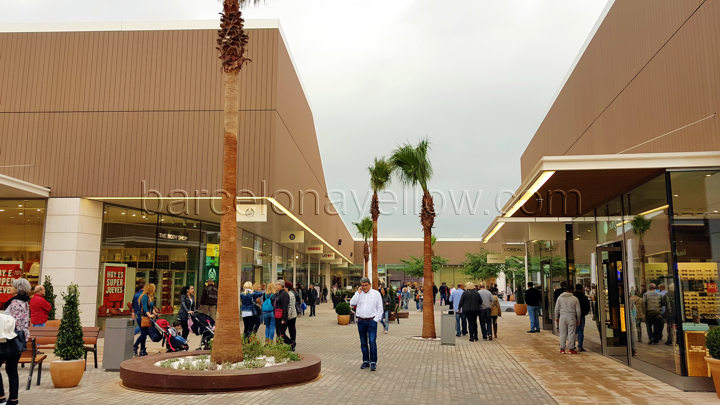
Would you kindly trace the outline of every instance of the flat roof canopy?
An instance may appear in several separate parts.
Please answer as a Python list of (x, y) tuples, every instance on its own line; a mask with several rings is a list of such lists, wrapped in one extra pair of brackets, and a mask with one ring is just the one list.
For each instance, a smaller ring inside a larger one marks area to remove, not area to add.
[(50, 188), (40, 186), (8, 176), (0, 174), (0, 198), (6, 198), (10, 199), (19, 198), (48, 198), (50, 195)]
[[(503, 207), (501, 215), (495, 218), (483, 235), (483, 241), (487, 242), (497, 234), (493, 242), (508, 241), (525, 241), (538, 238), (531, 237), (534, 229), (539, 233), (541, 228), (555, 228), (562, 223), (585, 220), (578, 218), (611, 199), (644, 183), (670, 169), (680, 169), (715, 168), (720, 167), (720, 152), (694, 152), (688, 153), (626, 154), (602, 155), (548, 156), (542, 158), (528, 177)], [(511, 221), (515, 224), (500, 232), (501, 228)]]

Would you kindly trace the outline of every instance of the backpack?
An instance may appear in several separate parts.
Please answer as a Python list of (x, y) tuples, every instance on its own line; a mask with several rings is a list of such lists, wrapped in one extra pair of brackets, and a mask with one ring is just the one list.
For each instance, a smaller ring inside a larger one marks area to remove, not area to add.
[(262, 306), (262, 311), (265, 312), (272, 312), (274, 308), (273, 307), (272, 299), (274, 294), (270, 295), (270, 297), (267, 297), (267, 294), (263, 295), (264, 299)]

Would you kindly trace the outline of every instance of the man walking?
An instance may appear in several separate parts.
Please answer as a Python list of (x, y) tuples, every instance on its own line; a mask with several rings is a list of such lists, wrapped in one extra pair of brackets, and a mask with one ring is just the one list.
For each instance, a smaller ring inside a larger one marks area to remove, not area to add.
[(206, 284), (203, 290), (200, 306), (201, 311), (209, 316), (214, 319), (216, 318), (217, 300), (217, 293), (218, 291), (213, 279), (208, 279)]
[(576, 284), (575, 289), (574, 296), (578, 299), (580, 306), (581, 310), (580, 321), (577, 328), (577, 336), (578, 348), (577, 346), (578, 351), (582, 352), (586, 351), (583, 346), (584, 340), (584, 334), (585, 320), (590, 311), (590, 303), (588, 298), (585, 293), (585, 289), (583, 288), (582, 284)]
[(484, 284), (479, 284), (479, 294), (481, 298), (480, 311), (480, 322), (481, 332), (484, 340), (492, 340), (492, 335), (493, 331), (492, 328), (491, 309), (493, 301), (493, 297), (491, 292), (485, 288)]
[(308, 290), (308, 304), (310, 307), (310, 315), (308, 316), (312, 317), (316, 315), (315, 312), (316, 303), (318, 296), (317, 290), (313, 284), (310, 284), (310, 288)]
[[(468, 326), (467, 321), (466, 314), (462, 313), (462, 308), (459, 306), (460, 300), (464, 292), (465, 292), (463, 284), (458, 284), (456, 289), (453, 290), (450, 296), (450, 301), (452, 305), (455, 314), (456, 322), (456, 336), (459, 337), (461, 336), (461, 331), (463, 336), (468, 334)], [(460, 328), (462, 323), (462, 329)]]
[(366, 277), (363, 277), (359, 288), (350, 301), (350, 306), (356, 306), (355, 315), (361, 344), (361, 348), (363, 359), (361, 369), (365, 369), (369, 367), (371, 371), (376, 371), (377, 355), (377, 346), (376, 342), (377, 332), (377, 323), (382, 319), (384, 311), (382, 296), (378, 291), (371, 288), (370, 280)]
[(528, 288), (525, 292), (525, 301), (528, 309), (528, 313), (530, 320), (530, 324), (531, 328), (527, 333), (540, 333), (539, 320), (539, 316), (541, 301), (541, 294), (538, 290), (533, 287), (535, 285), (531, 282), (527, 283)]
[(577, 354), (575, 343), (575, 334), (577, 326), (580, 324), (581, 310), (580, 304), (578, 298), (574, 296), (572, 292), (564, 291), (558, 298), (555, 305), (554, 317), (556, 320), (556, 324), (559, 330), (560, 348), (560, 353), (565, 355), (566, 344), (570, 344), (569, 354)]
[(446, 282), (442, 282), (442, 284), (439, 290), (441, 298), (440, 299), (440, 305), (447, 304), (448, 292), (448, 288), (446, 284)]
[(645, 313), (649, 344), (658, 344), (662, 337), (664, 323), (663, 316), (667, 306), (665, 298), (656, 289), (656, 285), (651, 283), (648, 290), (643, 296), (642, 300)]

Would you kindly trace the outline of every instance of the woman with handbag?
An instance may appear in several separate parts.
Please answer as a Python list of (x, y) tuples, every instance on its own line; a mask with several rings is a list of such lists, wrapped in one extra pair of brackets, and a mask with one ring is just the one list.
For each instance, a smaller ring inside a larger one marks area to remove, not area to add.
[(181, 323), (182, 331), (181, 335), (186, 341), (189, 334), (188, 319), (189, 315), (194, 313), (196, 309), (194, 291), (194, 286), (190, 285), (191, 286), (186, 286), (181, 289), (180, 298), (181, 307), (178, 313), (178, 319)]
[[(136, 345), (139, 343), (140, 348), (140, 352), (139, 356), (147, 356), (146, 345), (146, 341), (148, 334), (148, 329), (152, 326), (151, 319), (156, 317), (157, 311), (154, 304), (156, 287), (154, 283), (148, 283), (143, 287), (143, 292), (139, 298), (141, 309), (141, 327), (140, 336)], [(137, 354), (137, 345), (135, 351)]]
[[(296, 303), (297, 301), (297, 296), (294, 290), (292, 283), (288, 282), (285, 282), (285, 286), (288, 293), (289, 298), (288, 309), (288, 313), (287, 328), (290, 339), (294, 342), (296, 341), (296, 331), (297, 309)], [(295, 345), (291, 345), (291, 348), (294, 352)]]
[(262, 320), (265, 327), (265, 338), (267, 344), (274, 339), (275, 330), (274, 307), (274, 301), (276, 289), (275, 284), (268, 284), (263, 295), (263, 302), (261, 307), (262, 311)]
[(253, 286), (250, 281), (246, 281), (243, 286), (243, 291), (240, 295), (241, 303), (241, 312), (244, 328), (244, 337), (249, 339), (254, 329), (257, 317), (255, 309), (255, 300), (263, 295), (262, 293), (253, 291)]
[[(19, 381), (17, 367), (19, 359), (26, 346), (26, 342), (29, 338), (30, 313), (29, 308), (29, 296), (31, 289), (30, 283), (25, 278), (13, 279), (11, 291), (15, 295), (4, 304), (5, 313), (8, 317), (4, 319), (0, 328), (1, 337), (5, 339), (5, 343), (0, 344), (0, 367), (4, 362), (9, 385), (9, 397), (6, 404), (18, 404), (18, 393)], [(0, 380), (0, 401), (5, 401), (5, 393), (1, 377)]]
[(282, 280), (276, 280), (276, 285), (277, 293), (274, 299), (274, 307), (275, 327), (278, 338), (281, 338), (284, 343), (290, 345), (293, 349), (295, 346), (295, 342), (288, 336), (286, 334), (288, 324), (289, 308), (290, 299), (288, 293), (285, 289), (285, 282)]

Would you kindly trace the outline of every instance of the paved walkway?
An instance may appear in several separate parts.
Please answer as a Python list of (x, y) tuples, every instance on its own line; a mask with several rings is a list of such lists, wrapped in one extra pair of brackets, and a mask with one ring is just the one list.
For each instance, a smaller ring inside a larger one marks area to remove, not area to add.
[[(97, 403), (110, 404), (182, 402), (208, 400), (221, 404), (252, 404), (283, 400), (299, 404), (364, 404), (378, 401), (396, 404), (420, 404), (453, 403), (472, 404), (485, 402), (546, 404), (565, 403), (645, 403), (653, 401), (664, 403), (718, 403), (714, 393), (685, 393), (594, 353), (584, 353), (573, 358), (556, 356), (555, 339), (548, 333), (532, 335), (530, 345), (525, 334), (527, 318), (508, 313), (500, 319), (500, 338), (495, 341), (468, 342), (467, 338), (458, 338), (456, 346), (442, 346), (436, 341), (423, 341), (412, 338), (421, 331), (421, 313), (411, 311), (410, 318), (392, 324), (388, 335), (380, 333), (378, 338), (379, 362), (377, 371), (359, 370), (361, 360), (355, 325), (339, 326), (330, 305), (325, 303), (318, 308), (317, 318), (302, 317), (298, 319), (298, 351), (319, 355), (322, 360), (322, 372), (320, 378), (308, 384), (263, 391), (185, 396), (139, 392), (122, 388), (117, 373), (89, 368), (78, 388), (60, 390), (53, 388), (49, 374), (43, 376), (42, 385), (20, 393), (21, 403), (87, 404)], [(21, 384), (27, 377), (27, 371), (20, 371)], [(149, 351), (160, 351), (159, 344), (154, 344)], [(571, 376), (574, 382), (564, 384)], [(197, 345), (197, 336), (190, 342)], [(439, 314), (437, 327), (440, 332)]]

